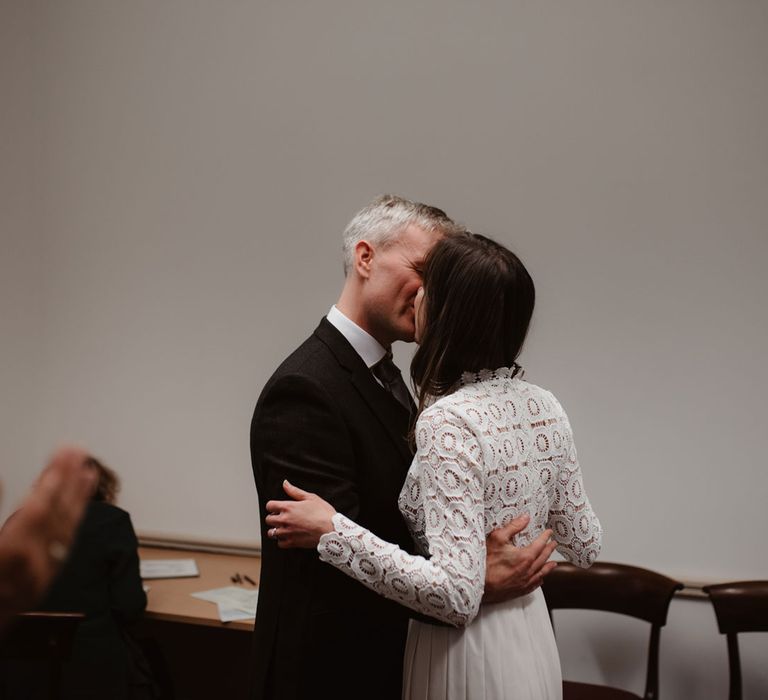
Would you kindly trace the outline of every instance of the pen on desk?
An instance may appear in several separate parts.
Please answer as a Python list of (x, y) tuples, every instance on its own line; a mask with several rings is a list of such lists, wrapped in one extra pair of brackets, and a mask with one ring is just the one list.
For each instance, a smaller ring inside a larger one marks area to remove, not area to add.
[(255, 586), (257, 585), (255, 581), (251, 579), (248, 575), (243, 575), (244, 580), (251, 584), (251, 585)]

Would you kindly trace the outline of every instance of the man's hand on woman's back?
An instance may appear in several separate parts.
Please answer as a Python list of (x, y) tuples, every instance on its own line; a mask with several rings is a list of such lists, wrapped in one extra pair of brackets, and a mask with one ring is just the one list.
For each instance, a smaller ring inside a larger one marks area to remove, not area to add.
[(552, 530), (546, 530), (527, 546), (518, 547), (513, 544), (513, 538), (527, 527), (530, 519), (528, 515), (522, 515), (512, 520), (509, 524), (490, 533), (486, 540), (486, 571), (485, 592), (483, 598), (483, 603), (494, 603), (512, 599), (530, 593), (541, 585), (544, 577), (558, 565), (549, 559), (558, 543), (551, 540)]

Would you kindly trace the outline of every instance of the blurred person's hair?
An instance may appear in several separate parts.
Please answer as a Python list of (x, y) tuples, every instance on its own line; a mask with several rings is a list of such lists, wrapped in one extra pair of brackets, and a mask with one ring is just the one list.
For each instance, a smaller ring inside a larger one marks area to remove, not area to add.
[(378, 197), (355, 214), (343, 233), (343, 259), (345, 276), (352, 269), (354, 262), (354, 251), (357, 243), (363, 239), (377, 246), (385, 247), (398, 239), (399, 235), (409, 226), (414, 225), (424, 230), (445, 235), (449, 235), (461, 229), (442, 209), (425, 204), (412, 201), (396, 195), (386, 194)]
[(115, 504), (121, 486), (119, 478), (114, 471), (92, 456), (88, 456), (85, 465), (95, 470), (97, 474), (97, 480), (92, 500)]

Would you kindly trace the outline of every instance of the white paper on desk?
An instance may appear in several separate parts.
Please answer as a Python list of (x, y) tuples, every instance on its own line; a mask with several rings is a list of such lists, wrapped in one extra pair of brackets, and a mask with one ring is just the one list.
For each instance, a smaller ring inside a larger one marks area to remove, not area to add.
[(194, 598), (216, 603), (219, 609), (219, 616), (222, 621), (228, 621), (244, 619), (250, 619), (255, 617), (258, 594), (258, 589), (247, 589), (230, 586), (191, 594)]
[(140, 562), (140, 575), (142, 579), (180, 578), (200, 576), (195, 559), (150, 559), (146, 560), (142, 559)]
[(222, 622), (226, 622), (244, 620), (250, 620), (255, 618), (255, 612), (247, 612), (235, 609), (229, 609), (222, 606), (222, 604), (218, 604), (219, 617)]

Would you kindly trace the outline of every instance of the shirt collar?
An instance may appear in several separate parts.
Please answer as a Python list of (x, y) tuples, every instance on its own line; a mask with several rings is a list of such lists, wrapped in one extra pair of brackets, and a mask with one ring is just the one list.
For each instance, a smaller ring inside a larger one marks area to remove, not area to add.
[(328, 320), (347, 340), (369, 368), (378, 363), (386, 354), (386, 349), (373, 337), (346, 316), (334, 305), (326, 316)]

